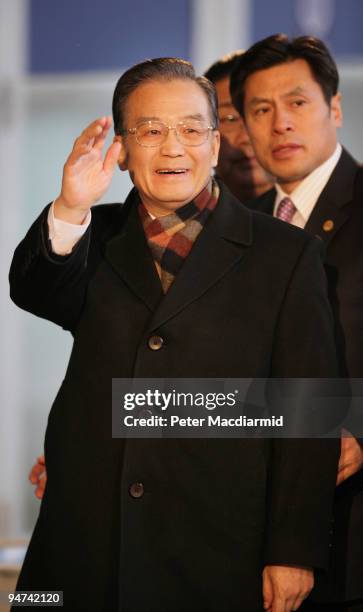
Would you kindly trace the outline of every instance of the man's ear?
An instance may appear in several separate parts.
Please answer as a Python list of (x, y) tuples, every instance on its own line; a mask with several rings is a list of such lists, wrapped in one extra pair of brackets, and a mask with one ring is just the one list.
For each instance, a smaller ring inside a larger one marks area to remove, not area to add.
[(120, 155), (119, 153), (118, 164), (120, 170), (124, 171), (128, 169), (127, 157), (127, 152), (124, 138), (120, 135), (115, 135), (114, 139), (113, 140), (114, 142), (118, 142), (121, 144)]
[(219, 131), (215, 129), (212, 133), (212, 167), (216, 167), (218, 163), (218, 157), (220, 148), (221, 140), (221, 136)]
[(339, 92), (334, 96), (332, 97), (331, 102), (331, 113), (336, 127), (341, 127), (343, 122), (343, 115), (341, 105), (341, 95)]

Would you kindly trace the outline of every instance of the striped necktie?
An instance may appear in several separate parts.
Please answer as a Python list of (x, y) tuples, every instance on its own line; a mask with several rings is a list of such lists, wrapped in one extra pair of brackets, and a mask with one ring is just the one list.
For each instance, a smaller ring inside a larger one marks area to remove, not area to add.
[(277, 209), (276, 217), (286, 222), (291, 223), (293, 217), (297, 209), (296, 208), (292, 201), (289, 197), (284, 197), (280, 202)]

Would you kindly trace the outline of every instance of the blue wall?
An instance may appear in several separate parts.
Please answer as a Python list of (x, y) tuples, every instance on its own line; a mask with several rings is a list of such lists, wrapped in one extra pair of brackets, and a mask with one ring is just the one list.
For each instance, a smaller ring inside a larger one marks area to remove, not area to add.
[[(350, 55), (363, 56), (363, 38), (362, 34), (363, 24), (363, 0), (252, 0), (253, 13), (251, 40), (255, 41), (274, 33), (283, 32), (291, 36), (296, 36), (306, 34), (314, 34), (322, 38), (327, 44), (335, 56)], [(315, 32), (304, 27), (304, 23), (309, 23), (307, 16), (309, 11), (315, 8), (316, 13), (323, 15), (322, 22)], [(333, 20), (329, 23), (324, 22), (324, 15), (331, 15)], [(300, 21), (298, 15), (302, 13), (303, 17)]]
[(29, 64), (28, 69), (30, 73), (65, 72), (92, 70), (112, 70), (127, 66), (147, 58), (168, 55), (189, 58), (189, 46), (190, 19), (189, 0), (53, 0), (30, 0)]
[(328, 39), (334, 52), (339, 55), (352, 54), (363, 56), (363, 4), (362, 0), (347, 0), (339, 1), (335, 0), (336, 8), (336, 15), (334, 25)]
[[(29, 31), (29, 72), (34, 73), (54, 73), (94, 70), (117, 70), (149, 57), (170, 55), (190, 59), (190, 36), (193, 14), (193, 0), (29, 0), (30, 6)], [(276, 32), (285, 32), (290, 35), (316, 34), (324, 39), (335, 55), (354, 55), (363, 56), (363, 37), (361, 33), (363, 24), (363, 0), (251, 0), (252, 24), (251, 40), (255, 41)], [(310, 22), (306, 17), (314, 8), (318, 15), (332, 15), (331, 23), (324, 23), (324, 16), (316, 32), (303, 25)]]

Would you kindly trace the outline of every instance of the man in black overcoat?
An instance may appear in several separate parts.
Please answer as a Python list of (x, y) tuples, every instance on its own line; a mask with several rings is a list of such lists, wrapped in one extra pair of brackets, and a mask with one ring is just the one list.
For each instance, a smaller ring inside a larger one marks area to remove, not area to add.
[[(110, 612), (220, 610), (260, 612), (264, 601), (271, 612), (296, 610), (313, 586), (313, 571), (326, 567), (331, 535), (331, 517), (340, 441), (319, 439), (113, 439), (111, 433), (111, 378), (246, 378), (335, 377), (338, 373), (332, 316), (327, 297), (320, 241), (302, 231), (245, 208), (210, 174), (217, 161), (219, 138), (214, 86), (205, 79), (197, 78), (189, 62), (166, 58), (141, 63), (123, 74), (116, 88), (113, 107), (116, 138), (103, 159), (102, 150), (112, 119), (103, 117), (90, 124), (76, 141), (64, 168), (61, 194), (39, 216), (15, 252), (10, 275), (12, 299), (22, 308), (54, 322), (74, 334), (74, 344), (66, 375), (50, 413), (44, 446), (48, 479), (38, 519), (18, 583), (18, 590), (64, 590), (64, 610)], [(107, 189), (117, 164), (129, 171), (135, 186), (124, 203), (92, 207)]]

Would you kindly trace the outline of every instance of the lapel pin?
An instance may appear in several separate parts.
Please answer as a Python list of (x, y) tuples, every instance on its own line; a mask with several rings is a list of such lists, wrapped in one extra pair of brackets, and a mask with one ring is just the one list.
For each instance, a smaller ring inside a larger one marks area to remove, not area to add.
[(331, 220), (329, 219), (324, 222), (322, 227), (325, 232), (329, 232), (333, 230), (334, 226), (334, 222)]

